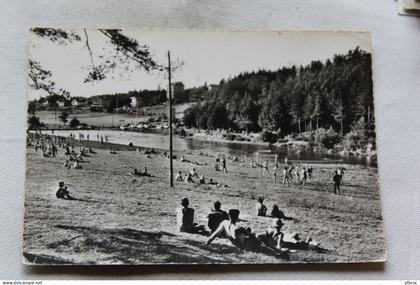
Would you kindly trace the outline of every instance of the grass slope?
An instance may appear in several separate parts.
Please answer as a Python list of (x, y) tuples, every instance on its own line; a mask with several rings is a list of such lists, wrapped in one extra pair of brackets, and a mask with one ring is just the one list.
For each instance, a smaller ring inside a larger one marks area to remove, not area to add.
[[(384, 260), (385, 250), (380, 200), (377, 181), (377, 169), (354, 165), (346, 165), (342, 197), (332, 194), (331, 171), (335, 165), (314, 165), (314, 181), (303, 188), (296, 185), (289, 187), (273, 183), (271, 177), (260, 178), (259, 171), (239, 162), (228, 162), (228, 173), (214, 172), (214, 158), (212, 153), (187, 152), (186, 158), (207, 165), (199, 166), (174, 160), (174, 169), (184, 173), (195, 167), (199, 173), (229, 186), (219, 188), (208, 185), (176, 183), (173, 189), (169, 188), (169, 162), (161, 153), (146, 155), (121, 146), (117, 155), (110, 155), (106, 148), (100, 149), (82, 165), (82, 170), (64, 169), (65, 153), (61, 148), (57, 159), (44, 158), (31, 147), (27, 148), (26, 191), (24, 237), (24, 260), (29, 263), (84, 264), (205, 263), (280, 263), (286, 261), (267, 255), (241, 251), (233, 247), (227, 240), (217, 239), (210, 245), (205, 245), (206, 236), (177, 233), (175, 211), (183, 197), (189, 197), (191, 207), (195, 208), (195, 222), (206, 225), (206, 217), (214, 201), (221, 200), (223, 209), (238, 208), (241, 212), (242, 226), (249, 226), (256, 232), (265, 231), (271, 223), (270, 217), (255, 217), (255, 204), (258, 196), (264, 196), (268, 207), (277, 204), (287, 215), (296, 219), (285, 222), (284, 230), (299, 233), (304, 237), (311, 236), (331, 251), (322, 254), (311, 251), (298, 251), (291, 256), (291, 262), (359, 262)], [(57, 185), (61, 180), (68, 184), (71, 194), (83, 201), (71, 201), (54, 198)], [(146, 164), (149, 172), (156, 177), (134, 177), (128, 175), (129, 169), (123, 165), (128, 165), (142, 169)], [(93, 142), (81, 142), (88, 145), (99, 146)]]

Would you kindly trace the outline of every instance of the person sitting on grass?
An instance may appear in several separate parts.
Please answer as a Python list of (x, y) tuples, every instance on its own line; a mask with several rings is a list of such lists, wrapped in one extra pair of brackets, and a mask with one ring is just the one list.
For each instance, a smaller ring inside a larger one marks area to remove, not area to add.
[(188, 198), (183, 198), (181, 201), (182, 208), (178, 208), (176, 211), (178, 228), (180, 232), (195, 233), (206, 233), (205, 229), (203, 225), (198, 225), (194, 223), (194, 214), (195, 210), (193, 208), (187, 207), (189, 206), (189, 202)]
[(273, 205), (270, 215), (270, 217), (276, 218), (279, 219), (283, 219), (285, 216), (284, 212), (279, 209), (278, 205)]
[(212, 243), (213, 240), (217, 237), (224, 237), (228, 239), (232, 244), (242, 250), (268, 254), (285, 259), (290, 259), (288, 252), (281, 252), (276, 249), (276, 251), (264, 245), (252, 232), (250, 228), (245, 228), (237, 225), (239, 218), (240, 211), (237, 209), (230, 209), (228, 213), (229, 217), (229, 220), (225, 220), (221, 222), (219, 226), (211, 235), (206, 242), (207, 245)]
[(180, 160), (182, 162), (191, 162), (189, 160), (184, 157), (186, 156), (182, 156)]
[(220, 165), (220, 161), (219, 157), (216, 157), (215, 163), (214, 167), (215, 165), (215, 171), (220, 171), (219, 167)]
[(191, 177), (194, 177), (199, 178), (199, 177), (197, 173), (195, 168), (192, 168), (192, 170), (190, 172)]
[(89, 146), (88, 152), (92, 154), (96, 154), (96, 152), (90, 147)]
[(186, 175), (184, 181), (186, 183), (194, 183), (194, 182), (190, 173)]
[(117, 152), (113, 149), (111, 148), (109, 152), (111, 154), (117, 154)]
[(45, 157), (45, 158), (50, 157), (50, 156), (47, 150), (45, 148), (42, 152), (42, 156)]
[(66, 186), (64, 186), (64, 182), (59, 181), (59, 187), (57, 191), (56, 192), (56, 196), (58, 199), (62, 199), (75, 200), (75, 198), (71, 197), (68, 190)]
[(146, 176), (151, 177), (152, 175), (148, 173), (146, 165), (145, 165), (142, 172), (141, 173), (142, 176)]
[(279, 209), (278, 205), (273, 205), (270, 215), (270, 217), (278, 219), (290, 220), (294, 220), (294, 218), (292, 217), (286, 216), (284, 212), (283, 211)]
[(218, 185), (218, 183), (211, 178), (210, 177), (208, 184), (211, 185)]
[(175, 181), (180, 181), (180, 182), (184, 181), (184, 179), (180, 170), (177, 175), (175, 177)]
[(82, 159), (82, 155), (78, 155), (76, 158), (76, 161), (80, 162), (84, 162), (83, 157)]
[(284, 224), (281, 219), (277, 219), (273, 221), (273, 226), (269, 228), (266, 232), (262, 233), (256, 235), (256, 238), (262, 242), (265, 245), (275, 251), (279, 251), (282, 253), (289, 253), (289, 251), (285, 249), (282, 249), (280, 245), (280, 241), (283, 234), (281, 231), (280, 231)]
[(142, 172), (137, 172), (139, 171), (135, 168), (134, 167), (133, 172), (130, 173), (130, 175), (139, 176), (143, 176), (152, 177), (152, 175), (150, 175), (147, 171), (147, 167), (145, 166)]
[(226, 211), (221, 210), (221, 204), (218, 200), (214, 203), (214, 207), (208, 215), (208, 226), (210, 229), (212, 233), (217, 229), (222, 221), (230, 219)]
[(75, 162), (74, 160), (73, 168), (76, 169), (82, 169), (82, 167), (77, 160)]
[(70, 169), (71, 168), (69, 160), (66, 160), (65, 164), (64, 165), (65, 168)]
[(256, 212), (257, 216), (266, 216), (267, 208), (263, 203), (264, 199), (264, 197), (258, 197), (258, 201), (256, 205)]
[(201, 184), (205, 184), (205, 179), (203, 174), (201, 174), (199, 179), (199, 183)]

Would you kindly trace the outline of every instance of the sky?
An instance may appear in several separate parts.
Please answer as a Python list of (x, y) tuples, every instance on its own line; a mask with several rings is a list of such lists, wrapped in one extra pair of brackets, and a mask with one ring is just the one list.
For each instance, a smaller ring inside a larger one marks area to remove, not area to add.
[[(307, 64), (314, 60), (324, 61), (336, 54), (343, 54), (358, 46), (367, 52), (371, 52), (371, 43), (370, 34), (366, 32), (279, 31), (249, 31), (171, 30), (166, 31), (152, 30), (122, 30), (124, 34), (137, 40), (140, 44), (148, 46), (155, 60), (162, 65), (166, 65), (168, 61), (166, 52), (170, 51), (172, 65), (179, 66), (173, 73), (173, 82), (178, 81), (183, 82), (186, 88), (208, 84), (218, 84), (220, 80), (235, 76), (242, 72), (256, 71), (260, 69), (273, 70), (287, 66)], [(141, 68), (137, 68), (132, 72), (127, 72), (118, 67), (109, 74), (105, 80), (92, 83), (83, 83), (84, 79), (88, 73), (86, 69), (91, 63), (88, 49), (86, 48), (83, 30), (70, 30), (81, 35), (82, 40), (65, 45), (59, 45), (31, 34), (29, 49), (29, 58), (40, 62), (44, 69), (50, 70), (57, 87), (70, 91), (71, 96), (78, 96), (87, 97), (95, 95), (125, 92), (132, 90), (156, 89), (161, 88), (166, 89), (168, 77), (165, 72), (147, 72)], [(93, 55), (94, 62), (99, 62), (99, 55), (111, 55), (112, 48), (103, 35), (96, 30), (87, 30), (90, 45)], [(47, 95), (44, 91), (34, 90), (28, 87), (28, 99), (32, 100)]]

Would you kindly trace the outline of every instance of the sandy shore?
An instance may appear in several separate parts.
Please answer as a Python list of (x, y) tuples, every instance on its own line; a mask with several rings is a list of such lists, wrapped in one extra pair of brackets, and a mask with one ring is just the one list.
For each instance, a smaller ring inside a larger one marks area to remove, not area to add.
[[(270, 176), (261, 177), (261, 172), (245, 163), (228, 161), (228, 173), (214, 171), (214, 153), (200, 154), (198, 150), (185, 153), (174, 152), (178, 158), (184, 154), (189, 161), (197, 161), (200, 165), (174, 160), (174, 170), (185, 173), (194, 167), (207, 178), (211, 178), (228, 186), (218, 188), (211, 185), (187, 184), (177, 181), (174, 188), (169, 187), (169, 162), (159, 150), (153, 155), (135, 151), (136, 147), (83, 141), (75, 142), (75, 146), (93, 147), (98, 153), (88, 158), (82, 170), (64, 168), (64, 151), (60, 149), (57, 159), (45, 158), (31, 146), (27, 150), (26, 195), (25, 210), (24, 251), (29, 261), (88, 264), (95, 261), (102, 264), (187, 263), (280, 263), (285, 261), (271, 256), (237, 250), (226, 240), (218, 239), (210, 246), (204, 244), (207, 237), (176, 232), (175, 210), (183, 197), (188, 197), (195, 212), (195, 223), (204, 224), (214, 201), (221, 200), (223, 209), (238, 208), (241, 212), (242, 225), (251, 227), (255, 232), (264, 232), (272, 222), (270, 218), (255, 216), (255, 204), (258, 196), (264, 196), (269, 209), (274, 203), (295, 220), (286, 221), (285, 230), (300, 233), (304, 236), (311, 236), (329, 249), (329, 253), (322, 254), (310, 251), (298, 251), (292, 255), (292, 262), (356, 262), (382, 259), (384, 255), (384, 243), (381, 210), (377, 180), (377, 168), (347, 164), (342, 196), (337, 196), (332, 193), (331, 173), (333, 165), (314, 164), (314, 180), (303, 188), (296, 184), (289, 187), (273, 182)], [(59, 180), (68, 184), (71, 194), (84, 201), (57, 200), (54, 194)], [(128, 174), (130, 166), (141, 169), (146, 165), (153, 177), (142, 177), (134, 178)], [(119, 149), (115, 155), (108, 154), (111, 147)]]

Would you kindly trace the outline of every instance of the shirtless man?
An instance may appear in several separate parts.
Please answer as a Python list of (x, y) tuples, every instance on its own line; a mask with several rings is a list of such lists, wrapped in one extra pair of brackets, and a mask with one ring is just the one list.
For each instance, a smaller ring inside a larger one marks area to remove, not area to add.
[(199, 177), (197, 173), (195, 168), (192, 168), (192, 170), (190, 172), (191, 177), (194, 177), (199, 178)]
[(230, 209), (228, 214), (229, 216), (229, 220), (225, 220), (221, 222), (219, 226), (213, 233), (206, 242), (206, 244), (210, 244), (215, 238), (222, 235), (228, 239), (232, 244), (241, 249), (245, 250), (258, 251), (261, 245), (259, 240), (252, 234), (250, 229), (246, 229), (240, 226), (236, 225), (239, 218), (240, 211), (236, 209)]

